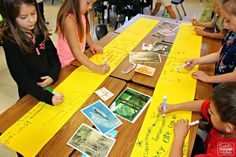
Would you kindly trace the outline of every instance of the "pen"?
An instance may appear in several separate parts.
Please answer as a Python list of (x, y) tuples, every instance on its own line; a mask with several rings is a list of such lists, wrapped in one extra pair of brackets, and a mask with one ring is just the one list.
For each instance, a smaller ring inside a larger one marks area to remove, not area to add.
[(176, 72), (177, 71), (185, 67), (190, 64), (191, 64), (190, 60), (189, 62), (183, 64), (176, 68)]
[(104, 64), (107, 64), (108, 60), (108, 58), (105, 58), (104, 60)]
[(190, 123), (187, 124), (190, 126), (194, 126), (199, 124), (199, 120), (195, 120), (197, 121), (194, 121)]
[(163, 115), (161, 116), (165, 117), (166, 110), (167, 106), (166, 101), (167, 103), (167, 96), (164, 96), (163, 99)]

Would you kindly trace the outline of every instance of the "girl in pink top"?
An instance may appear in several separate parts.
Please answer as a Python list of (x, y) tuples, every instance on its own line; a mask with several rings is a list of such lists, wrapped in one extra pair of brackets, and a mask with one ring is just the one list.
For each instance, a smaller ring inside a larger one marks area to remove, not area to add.
[(92, 5), (97, 0), (65, 0), (63, 3), (61, 8), (58, 14), (57, 21), (57, 30), (58, 36), (57, 50), (58, 54), (62, 67), (69, 65), (71, 61), (75, 59), (92, 71), (103, 74), (110, 70), (109, 65), (105, 64), (98, 65), (94, 63), (84, 54), (86, 42), (88, 43), (91, 52), (95, 54), (103, 52), (102, 48), (94, 45), (90, 34), (90, 26), (88, 20), (88, 11), (92, 10)]

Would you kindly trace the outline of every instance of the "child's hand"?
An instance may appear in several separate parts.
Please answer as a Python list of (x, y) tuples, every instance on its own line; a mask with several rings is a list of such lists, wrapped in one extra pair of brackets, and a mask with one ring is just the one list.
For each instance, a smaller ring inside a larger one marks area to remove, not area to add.
[(195, 28), (195, 31), (197, 35), (204, 36), (205, 35), (205, 31), (201, 29), (197, 28)]
[(54, 106), (59, 104), (63, 102), (64, 100), (64, 95), (62, 94), (58, 95), (53, 95), (52, 99), (52, 103)]
[(96, 45), (92, 45), (90, 48), (90, 51), (94, 54), (99, 54), (103, 53), (103, 48)]
[(38, 82), (37, 84), (43, 88), (51, 84), (52, 82), (53, 84), (53, 79), (49, 76), (43, 76), (40, 78), (44, 81), (42, 82)]
[(110, 68), (108, 64), (100, 64), (102, 65), (98, 65), (98, 68), (97, 72), (101, 74), (103, 74), (107, 73), (110, 69)]
[[(175, 105), (169, 105), (167, 104), (165, 113), (170, 113), (174, 111), (175, 111)], [(162, 114), (164, 114), (163, 105), (164, 104), (160, 104), (158, 108), (159, 112)]]
[(194, 59), (187, 60), (185, 63), (191, 62), (189, 63), (191, 64), (189, 64), (184, 68), (187, 70), (192, 70), (197, 63), (198, 65), (198, 60), (194, 58)]
[(175, 139), (177, 139), (181, 140), (185, 139), (186, 136), (189, 130), (190, 126), (188, 126), (188, 120), (187, 120), (181, 119), (183, 120), (178, 120), (174, 127), (174, 133)]
[(103, 64), (103, 69), (104, 73), (108, 72), (110, 70), (110, 66), (107, 64)]
[(206, 72), (201, 71), (197, 71), (197, 72), (192, 73), (192, 77), (199, 80), (203, 82), (209, 83), (210, 76), (205, 73)]
[(199, 20), (195, 19), (192, 19), (192, 25), (195, 26), (199, 26), (199, 22), (200, 24)]

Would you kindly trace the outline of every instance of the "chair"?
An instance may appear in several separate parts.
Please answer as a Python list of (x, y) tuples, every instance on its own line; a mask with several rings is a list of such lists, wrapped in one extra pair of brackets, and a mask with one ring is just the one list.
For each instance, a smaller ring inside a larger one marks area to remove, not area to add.
[[(95, 15), (97, 15), (97, 13), (101, 13), (102, 15), (102, 23), (105, 23), (104, 14), (104, 13), (107, 8), (108, 7), (103, 4), (103, 0), (98, 0), (94, 3), (93, 7), (95, 12)], [(100, 19), (99, 20), (100, 22)]]
[(108, 4), (107, 14), (108, 12), (107, 21), (108, 25), (110, 22), (110, 11), (112, 8), (112, 6), (116, 6), (120, 3), (118, 1), (120, 0), (115, 1), (117, 0), (110, 0), (106, 1), (108, 2), (107, 6)]
[(141, 5), (141, 14), (143, 14), (143, 10), (146, 6), (147, 7), (151, 6), (151, 11), (153, 7), (153, 0), (139, 0), (139, 1)]
[(124, 0), (120, 0), (115, 3), (118, 3), (114, 6), (116, 6), (116, 11), (117, 17), (116, 22), (115, 29), (117, 29), (119, 24), (124, 24), (125, 20), (125, 19), (127, 16), (129, 21), (133, 16), (137, 15), (140, 11), (140, 7), (138, 5), (137, 0), (128, 0), (122, 1)]
[(96, 35), (98, 40), (99, 40), (107, 34), (108, 32), (107, 26), (104, 24), (100, 24), (96, 26), (95, 29)]
[(127, 7), (125, 8), (124, 8), (121, 10), (119, 12), (117, 16), (116, 24), (115, 27), (115, 31), (117, 29), (119, 24), (123, 25), (125, 21), (125, 19), (127, 16), (129, 21), (131, 18), (132, 17), (136, 15), (136, 13), (131, 9)]
[(182, 2), (183, 4), (184, 0), (171, 0), (171, 3), (174, 4), (179, 16), (180, 20), (182, 20), (182, 17), (179, 11), (178, 6), (180, 4), (184, 13), (184, 16), (186, 16), (186, 12), (184, 8)]
[(116, 7), (115, 11), (118, 17), (117, 19), (117, 23), (119, 20), (118, 20), (120, 15), (123, 14), (123, 15), (128, 17), (129, 19), (133, 16), (134, 16), (139, 13), (139, 9), (137, 12), (136, 6), (138, 6), (134, 4), (134, 1), (136, 0), (108, 0), (108, 22), (109, 24), (110, 16), (110, 11), (113, 5), (114, 6)]

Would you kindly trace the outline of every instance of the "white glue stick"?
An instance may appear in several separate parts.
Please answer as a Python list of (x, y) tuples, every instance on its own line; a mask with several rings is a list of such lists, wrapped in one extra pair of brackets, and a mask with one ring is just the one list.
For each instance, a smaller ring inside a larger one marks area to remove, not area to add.
[(199, 120), (194, 121), (187, 124), (190, 126), (194, 126), (199, 124)]
[(176, 71), (178, 71), (183, 68), (184, 68), (188, 65), (192, 63), (190, 62), (186, 62), (188, 63), (185, 63), (176, 68)]

